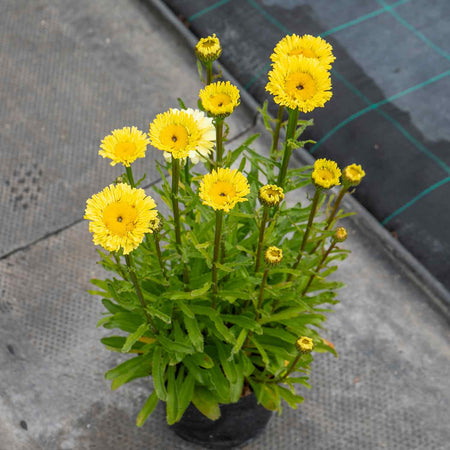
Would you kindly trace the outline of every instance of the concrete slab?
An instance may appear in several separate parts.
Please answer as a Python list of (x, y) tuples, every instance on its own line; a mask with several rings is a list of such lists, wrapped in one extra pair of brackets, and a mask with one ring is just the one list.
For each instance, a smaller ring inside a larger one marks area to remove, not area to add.
[[(4, 204), (11, 194), (2, 193), (2, 236), (7, 253), (0, 261), (0, 450), (56, 450), (189, 449), (200, 448), (179, 439), (166, 426), (162, 405), (141, 430), (134, 426), (135, 417), (152, 386), (149, 379), (123, 386), (113, 393), (102, 375), (124, 357), (106, 351), (99, 341), (106, 331), (94, 328), (103, 308), (98, 300), (86, 294), (90, 277), (102, 275), (86, 224), (82, 220), (85, 198), (111, 180), (112, 172), (107, 163), (97, 157), (98, 139), (125, 120), (138, 120), (143, 129), (155, 114), (173, 106), (177, 95), (193, 101), (199, 85), (190, 49), (159, 15), (132, 0), (118, 4), (106, 0), (71, 2), (40, 0), (3, 5), (0, 16), (12, 44), (21, 33), (30, 33), (29, 46), (37, 36), (30, 31), (44, 20), (59, 32), (48, 36), (48, 49), (41, 54), (49, 63), (39, 70), (57, 66), (62, 53), (51, 53), (57, 45), (66, 45), (66, 59), (72, 54), (92, 77), (93, 93), (96, 69), (108, 80), (94, 103), (95, 114), (89, 115), (89, 93), (79, 100), (73, 95), (72, 108), (71, 137), (59, 159), (54, 157), (57, 146), (42, 149), (42, 197), (23, 211)], [(312, 374), (312, 391), (303, 391), (306, 401), (297, 412), (286, 407), (281, 417), (274, 417), (266, 432), (245, 449), (295, 449), (301, 447), (317, 449), (444, 449), (450, 439), (447, 416), (450, 399), (450, 368), (449, 329), (445, 319), (426, 301), (429, 294), (418, 286), (410, 273), (382, 246), (362, 216), (347, 220), (350, 236), (346, 244), (354, 253), (341, 267), (339, 276), (348, 286), (340, 292), (341, 303), (329, 320), (327, 336), (341, 354), (338, 360), (329, 355), (317, 355)], [(32, 154), (31, 147), (2, 154), (10, 164), (1, 175), (9, 175)], [(243, 107), (232, 126), (232, 133), (238, 134), (252, 124), (252, 116)], [(32, 108), (46, 109), (39, 96), (33, 97), (31, 87), (27, 97)], [(145, 159), (140, 170), (150, 171), (150, 181), (156, 181), (151, 157)], [(17, 126), (6, 138), (26, 142), (22, 129)], [(31, 116), (23, 104), (16, 115), (24, 125)], [(39, 116), (40, 124), (60, 130), (44, 112)], [(50, 96), (46, 107), (64, 97), (62, 89)], [(2, 95), (14, 103), (15, 90), (2, 90)], [(64, 89), (85, 83), (74, 77)], [(267, 152), (267, 141), (262, 140), (258, 150)], [(67, 62), (64, 77), (76, 67)], [(52, 207), (61, 214), (42, 215)], [(38, 142), (42, 135), (36, 128), (32, 135)], [(103, 38), (111, 39), (112, 49), (103, 44)], [(246, 134), (228, 144), (233, 148)], [(26, 82), (19, 73), (18, 87)], [(260, 123), (248, 132), (261, 131)], [(24, 65), (32, 56), (32, 52), (24, 56)], [(144, 44), (149, 35), (154, 46)], [(14, 29), (12, 19), (21, 24)], [(74, 155), (80, 150), (80, 162)], [(44, 83), (35, 85), (41, 91)]]

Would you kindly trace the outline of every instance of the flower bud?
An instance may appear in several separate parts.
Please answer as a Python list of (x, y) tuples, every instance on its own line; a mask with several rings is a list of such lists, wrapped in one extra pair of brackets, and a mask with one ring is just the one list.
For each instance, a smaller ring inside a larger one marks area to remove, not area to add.
[(200, 39), (195, 48), (195, 50), (197, 57), (201, 62), (206, 63), (214, 61), (220, 57), (222, 50), (219, 40), (214, 33), (213, 35), (205, 38)]
[(365, 175), (365, 173), (361, 166), (361, 165), (352, 164), (347, 166), (343, 169), (342, 176), (342, 182), (344, 186), (349, 187), (354, 187), (359, 185), (362, 179)]
[(275, 265), (281, 262), (282, 258), (283, 258), (283, 254), (282, 250), (274, 246), (271, 246), (266, 249), (264, 257), (265, 261), (268, 265)]
[(307, 353), (311, 353), (314, 348), (314, 343), (312, 339), (308, 337), (303, 336), (298, 339), (297, 340), (295, 345), (299, 353), (305, 354)]
[(337, 242), (343, 242), (347, 239), (348, 235), (347, 231), (344, 227), (340, 227), (335, 231), (334, 238)]
[(268, 207), (274, 207), (279, 205), (284, 198), (284, 193), (282, 188), (275, 185), (265, 185), (259, 189), (259, 201), (264, 205)]

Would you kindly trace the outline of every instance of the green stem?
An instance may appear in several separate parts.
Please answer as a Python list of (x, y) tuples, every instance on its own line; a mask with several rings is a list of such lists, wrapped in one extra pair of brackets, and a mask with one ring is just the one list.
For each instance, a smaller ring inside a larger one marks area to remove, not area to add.
[(190, 186), (190, 165), (189, 167), (190, 161), (188, 156), (186, 159), (186, 160), (184, 168), (185, 182), (186, 186)]
[[(306, 229), (303, 238), (300, 250), (295, 263), (292, 269), (296, 270), (301, 260), (311, 229), (314, 217), (316, 213), (318, 203), (320, 196), (320, 191), (317, 187), (312, 201), (311, 209)], [(287, 281), (291, 281), (293, 277), (293, 274), (290, 274)]]
[(215, 120), (216, 136), (216, 169), (222, 166), (223, 150), (223, 121), (225, 121), (221, 118), (216, 118)]
[(312, 274), (309, 279), (307, 284), (304, 289), (301, 295), (305, 295), (307, 292), (312, 283), (315, 278), (317, 273), (321, 270), (323, 264), (326, 260), (336, 243), (335, 239), (328, 249), (323, 255), (318, 264), (315, 270), (315, 274)]
[(126, 263), (129, 270), (130, 278), (142, 307), (144, 313), (146, 317), (147, 321), (151, 328), (154, 334), (157, 334), (157, 329), (153, 321), (149, 315), (146, 309), (146, 304), (140, 287), (135, 273), (135, 267), (133, 259), (130, 253), (129, 255), (125, 255)]
[(206, 63), (205, 64), (206, 70), (206, 74), (207, 78), (206, 81), (206, 85), (208, 85), (212, 83), (213, 73), (212, 62), (208, 62)]
[(292, 152), (293, 148), (289, 145), (289, 141), (295, 137), (295, 132), (296, 130), (299, 113), (298, 109), (292, 110), (293, 109), (288, 109), (289, 116), (288, 121), (286, 134), (285, 138), (283, 155), (282, 164), (278, 178), (277, 185), (283, 188), (289, 162)]
[(119, 257), (116, 252), (110, 252), (112, 253), (117, 265), (117, 268), (119, 273), (122, 277), (124, 280), (129, 281), (128, 278), (122, 268), (122, 265)]
[[(182, 257), (181, 246), (181, 235), (180, 214), (178, 198), (179, 179), (180, 173), (180, 169), (179, 160), (172, 156), (172, 190), (171, 195), (173, 211), (174, 218), (175, 232), (175, 236), (176, 246), (178, 254)], [(183, 261), (183, 280), (185, 285), (187, 286), (189, 282), (188, 271)]]
[[(348, 191), (348, 187), (342, 186), (342, 187), (335, 201), (331, 212), (329, 217), (328, 217), (326, 226), (324, 230), (324, 232), (328, 231), (331, 227), (341, 202), (344, 196)], [(309, 252), (310, 254), (314, 253), (323, 241), (324, 240), (320, 240), (313, 249)]]
[(136, 187), (135, 186), (134, 178), (133, 177), (132, 170), (131, 166), (127, 167), (124, 168), (126, 168), (126, 172), (129, 183), (132, 188)]
[(213, 287), (212, 296), (212, 308), (216, 309), (216, 300), (218, 289), (217, 273), (217, 269), (216, 265), (219, 260), (220, 247), (222, 227), (223, 223), (223, 211), (219, 209), (216, 213), (216, 224), (215, 233), (214, 250), (212, 268), (212, 289)]
[(301, 354), (298, 354), (294, 360), (291, 363), (285, 373), (280, 379), (279, 381), (286, 379), (295, 368), (295, 367), (301, 356)]
[(162, 255), (160, 245), (159, 236), (157, 232), (153, 232), (155, 247), (156, 252), (160, 267), (163, 275), (166, 281), (168, 281), (168, 279), (164, 264), (162, 259)]
[(268, 216), (268, 207), (264, 206), (262, 219), (261, 220), (260, 230), (258, 243), (256, 259), (255, 266), (255, 273), (257, 273), (259, 269), (260, 265), (261, 255), (263, 245), (265, 228)]
[(272, 159), (274, 159), (277, 151), (278, 151), (278, 147), (279, 137), (282, 121), (284, 109), (284, 105), (280, 105), (278, 109), (278, 112), (276, 120), (275, 128), (273, 132), (272, 143), (270, 154)]

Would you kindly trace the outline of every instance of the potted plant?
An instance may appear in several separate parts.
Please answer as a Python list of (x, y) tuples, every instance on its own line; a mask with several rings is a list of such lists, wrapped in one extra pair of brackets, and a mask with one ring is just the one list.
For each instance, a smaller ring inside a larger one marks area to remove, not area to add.
[[(296, 387), (308, 386), (308, 373), (314, 352), (335, 352), (333, 345), (319, 334), (330, 305), (337, 303), (335, 290), (342, 284), (326, 277), (337, 269), (336, 261), (344, 259), (349, 252), (340, 245), (347, 237), (346, 229), (335, 225), (344, 215), (339, 206), (344, 195), (359, 184), (365, 173), (356, 163), (340, 170), (335, 162), (320, 158), (313, 166), (289, 169), (289, 160), (294, 149), (305, 146), (299, 135), (313, 122), (298, 116), (324, 105), (331, 96), (330, 66), (334, 59), (331, 46), (321, 39), (310, 36), (286, 36), (275, 48), (267, 88), (279, 106), (277, 119), (269, 118), (266, 103), (261, 110), (266, 127), (273, 134), (270, 158), (259, 154), (251, 148), (255, 135), (235, 149), (226, 150), (227, 118), (239, 104), (239, 90), (229, 82), (215, 81), (211, 64), (223, 52), (215, 34), (199, 41), (196, 49), (201, 77), (206, 72), (205, 87), (200, 91), (199, 109), (187, 109), (180, 99), (178, 108), (160, 114), (151, 122), (148, 136), (134, 126), (115, 130), (102, 141), (100, 155), (125, 168), (121, 177), (88, 200), (85, 214), (95, 244), (102, 246), (101, 263), (111, 274), (109, 278), (91, 280), (107, 311), (97, 325), (119, 332), (101, 340), (108, 350), (130, 354), (130, 358), (105, 374), (114, 389), (137, 378), (153, 377), (153, 389), (137, 417), (137, 425), (141, 427), (160, 400), (166, 403), (167, 421), (183, 438), (209, 446), (228, 447), (244, 442), (262, 430), (273, 411), (281, 412), (283, 401), (295, 409), (303, 400)], [(133, 178), (132, 163), (145, 155), (148, 144), (164, 152), (166, 164), (156, 163), (163, 182), (153, 189), (171, 212), (163, 218), (154, 201)], [(306, 205), (296, 201), (295, 190), (308, 185), (314, 186), (314, 195)], [(286, 132), (282, 148), (278, 149), (280, 131), (285, 126)], [(195, 169), (197, 163), (206, 168), (206, 176)], [(332, 191), (333, 186), (341, 186), (336, 197)], [(282, 121), (285, 108), (288, 120)]]

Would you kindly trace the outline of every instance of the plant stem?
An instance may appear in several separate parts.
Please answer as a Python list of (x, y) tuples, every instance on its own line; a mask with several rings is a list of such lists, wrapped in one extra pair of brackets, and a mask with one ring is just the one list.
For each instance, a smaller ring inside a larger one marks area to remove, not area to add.
[[(295, 263), (293, 267), (293, 271), (297, 268), (301, 260), (310, 232), (314, 217), (316, 213), (318, 203), (320, 196), (320, 191), (317, 187), (312, 201), (311, 209), (306, 229), (303, 238), (300, 250)], [(288, 281), (291, 281), (293, 277), (293, 274), (289, 274)]]
[[(348, 192), (348, 187), (342, 186), (342, 187), (335, 201), (331, 212), (329, 217), (328, 217), (326, 226), (324, 230), (324, 232), (328, 231), (330, 228), (332, 224), (344, 195)], [(314, 253), (323, 241), (324, 240), (320, 240), (316, 245), (309, 253), (310, 254)]]
[(132, 188), (136, 187), (135, 186), (134, 178), (133, 177), (132, 170), (131, 166), (127, 166), (129, 167), (124, 167), (126, 168), (126, 172), (129, 183)]
[(216, 169), (222, 166), (223, 148), (223, 123), (224, 119), (216, 117), (215, 121), (216, 135)]
[(278, 145), (279, 137), (282, 121), (284, 109), (284, 105), (280, 105), (278, 109), (278, 112), (274, 132), (273, 130), (272, 144), (270, 154), (271, 158), (275, 159), (275, 155), (278, 150)]
[[(179, 183), (180, 169), (179, 160), (172, 156), (172, 190), (171, 194), (175, 229), (175, 236), (176, 246), (178, 254), (182, 257), (181, 246), (181, 236), (180, 213), (178, 199), (178, 191)], [(188, 271), (183, 261), (183, 283), (187, 286), (189, 282)]]
[(135, 267), (133, 259), (130, 253), (129, 255), (125, 255), (126, 262), (129, 269), (130, 278), (142, 307), (144, 313), (146, 317), (147, 321), (151, 328), (154, 334), (157, 334), (157, 329), (153, 321), (149, 315), (146, 309), (146, 304), (140, 287), (135, 273)]
[(259, 269), (260, 265), (261, 255), (264, 239), (264, 234), (268, 216), (268, 207), (264, 206), (262, 219), (261, 220), (260, 230), (258, 243), (256, 259), (255, 266), (255, 273), (257, 273)]
[(185, 182), (186, 186), (190, 186), (190, 174), (189, 157), (187, 157), (186, 160), (184, 168), (185, 180)]
[(159, 236), (157, 232), (153, 232), (155, 247), (156, 252), (160, 267), (163, 275), (166, 281), (168, 281), (168, 279), (164, 264), (162, 259), (162, 255), (160, 245)]
[(119, 273), (122, 277), (124, 280), (129, 281), (128, 278), (122, 268), (122, 265), (119, 257), (116, 252), (111, 252), (116, 262)]
[(217, 269), (216, 265), (219, 259), (220, 248), (221, 236), (223, 221), (223, 211), (219, 209), (216, 213), (216, 224), (215, 233), (214, 250), (212, 268), (212, 282), (213, 286), (212, 299), (212, 308), (216, 309), (216, 299), (218, 290), (217, 273)]
[(326, 252), (324, 253), (317, 266), (315, 270), (316, 273), (310, 276), (310, 277), (307, 284), (304, 289), (301, 295), (305, 295), (312, 283), (315, 278), (317, 273), (319, 272), (322, 267), (323, 264), (330, 253), (335, 246), (336, 245), (336, 241), (334, 239), (332, 243)]
[(287, 378), (292, 371), (294, 370), (297, 363), (302, 355), (300, 354), (298, 354), (294, 360), (291, 363), (286, 371), (286, 372), (281, 378), (280, 376), (280, 381)]
[(298, 109), (293, 110), (288, 108), (289, 115), (286, 134), (285, 138), (283, 155), (282, 164), (278, 178), (277, 185), (283, 188), (289, 162), (293, 150), (289, 142), (289, 141), (295, 137), (295, 132), (296, 130), (299, 113)]
[(206, 63), (205, 64), (206, 70), (206, 74), (207, 78), (206, 81), (206, 85), (208, 85), (212, 83), (213, 73), (212, 62), (208, 62)]

